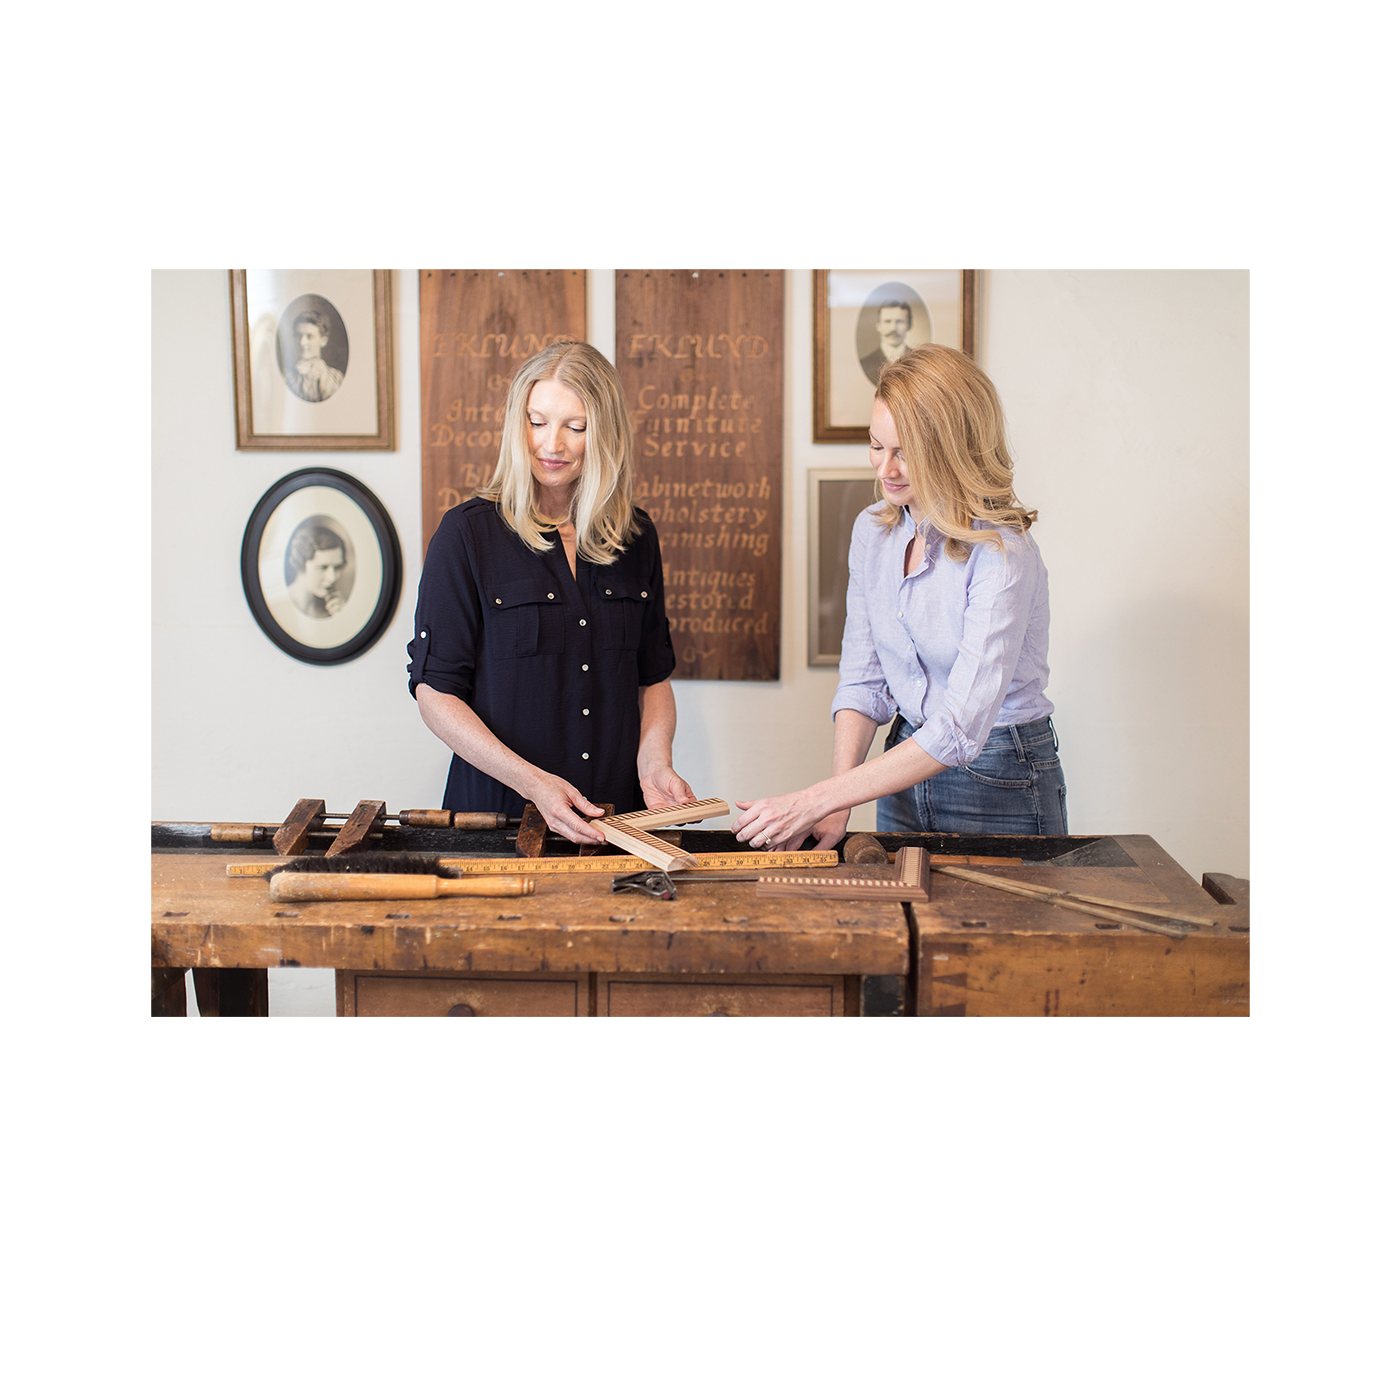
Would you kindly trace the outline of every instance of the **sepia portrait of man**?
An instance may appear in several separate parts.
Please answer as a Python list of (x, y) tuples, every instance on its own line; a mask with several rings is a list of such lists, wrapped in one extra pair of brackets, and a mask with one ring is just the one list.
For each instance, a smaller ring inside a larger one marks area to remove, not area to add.
[(899, 358), (908, 347), (907, 340), (912, 323), (912, 312), (908, 302), (891, 300), (883, 302), (877, 311), (876, 330), (879, 337), (877, 347), (859, 361), (863, 371), (872, 384), (876, 383), (885, 363)]

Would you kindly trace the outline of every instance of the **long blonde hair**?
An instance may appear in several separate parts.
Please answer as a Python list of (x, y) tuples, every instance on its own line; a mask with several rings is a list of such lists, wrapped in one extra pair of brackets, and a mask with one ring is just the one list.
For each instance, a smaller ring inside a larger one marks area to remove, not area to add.
[(587, 430), (583, 469), (575, 488), (569, 515), (577, 534), (577, 554), (595, 564), (611, 564), (641, 530), (633, 515), (633, 431), (617, 371), (597, 349), (583, 342), (562, 339), (525, 361), (508, 391), (500, 453), (492, 479), (479, 495), (495, 502), (502, 518), (530, 549), (541, 554), (555, 547), (542, 533), (548, 526), (537, 510), (537, 487), (532, 475), (527, 413), (529, 396), (536, 383), (554, 380), (571, 390), (584, 404)]
[[(913, 497), (933, 528), (945, 537), (945, 552), (950, 559), (967, 560), (973, 544), (1002, 549), (1002, 541), (995, 529), (975, 529), (975, 521), (1024, 533), (1039, 514), (1020, 504), (1012, 487), (1013, 464), (1006, 445), (1002, 406), (994, 385), (969, 356), (947, 347), (926, 343), (883, 365), (876, 388), (876, 398), (884, 403), (894, 421)], [(888, 531), (899, 519), (901, 508), (887, 502), (875, 517)]]

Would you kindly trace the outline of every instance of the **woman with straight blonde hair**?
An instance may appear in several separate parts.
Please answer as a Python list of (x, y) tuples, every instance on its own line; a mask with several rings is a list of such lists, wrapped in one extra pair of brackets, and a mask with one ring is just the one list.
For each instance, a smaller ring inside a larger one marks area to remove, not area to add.
[[(847, 609), (838, 688), (831, 707), (835, 725), (832, 777), (795, 793), (739, 804), (735, 834), (756, 847), (796, 850), (810, 835), (823, 850), (842, 839), (853, 806), (876, 798), (878, 830), (1049, 835), (1068, 833), (1066, 792), (1048, 696), (1048, 575), (1029, 532), (1038, 515), (1016, 499), (1000, 401), (993, 384), (967, 355), (930, 343), (885, 364), (879, 376), (870, 429), (870, 453), (882, 499), (859, 516), (852, 532)], [(878, 726), (893, 721), (881, 756), (865, 761)]]
[(410, 687), (425, 723), (453, 752), (442, 805), (450, 810), (500, 812), (518, 818), (531, 800), (555, 833), (587, 845), (600, 837), (585, 819), (601, 815), (603, 802), (622, 812), (695, 800), (692, 790), (670, 765), (676, 706), (668, 677), (674, 669), (658, 537), (648, 514), (632, 505), (633, 433), (616, 370), (599, 351), (583, 342), (560, 340), (523, 364), (507, 393), (496, 471), (482, 493), (445, 513), (427, 548), (410, 651)]

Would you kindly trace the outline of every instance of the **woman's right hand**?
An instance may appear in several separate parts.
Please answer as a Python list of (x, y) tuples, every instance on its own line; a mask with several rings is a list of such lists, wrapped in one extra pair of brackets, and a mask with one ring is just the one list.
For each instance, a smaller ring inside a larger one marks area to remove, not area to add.
[(833, 849), (845, 835), (850, 816), (850, 809), (841, 809), (818, 821), (813, 827), (809, 835), (816, 840), (815, 850)]
[(602, 816), (605, 809), (587, 800), (573, 785), (556, 775), (540, 771), (538, 779), (519, 791), (535, 805), (552, 831), (568, 840), (587, 845), (599, 844), (605, 839), (602, 833), (588, 825), (579, 812), (589, 816)]

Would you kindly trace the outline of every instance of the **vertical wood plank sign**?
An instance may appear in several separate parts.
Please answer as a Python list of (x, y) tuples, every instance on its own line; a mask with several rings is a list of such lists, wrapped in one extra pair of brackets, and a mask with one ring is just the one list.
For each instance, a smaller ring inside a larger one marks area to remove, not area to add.
[(586, 338), (586, 274), (583, 270), (424, 270), (419, 276), (422, 431), (422, 507), (424, 551), (444, 512), (472, 496), (488, 482), (497, 462), (508, 387), (523, 361), (555, 340)]
[(665, 573), (666, 602), (677, 659), (676, 678), (763, 680), (779, 679), (782, 488), (783, 271), (618, 270), (616, 274), (616, 363), (633, 419), (636, 438), (636, 500), (652, 517), (660, 536)]

